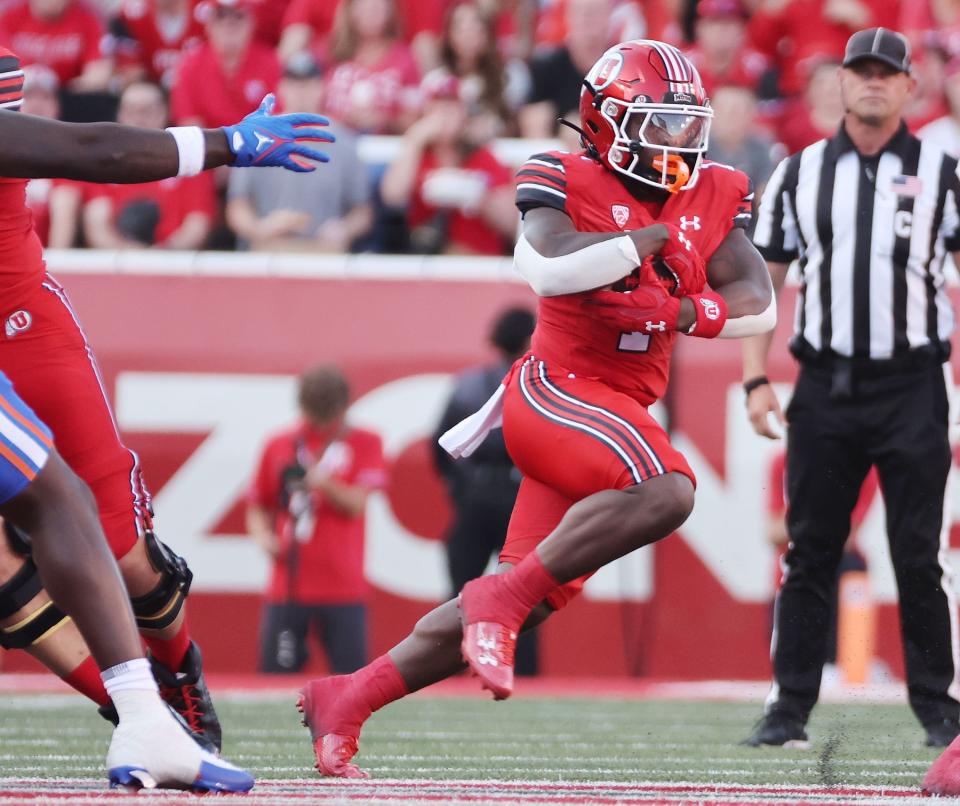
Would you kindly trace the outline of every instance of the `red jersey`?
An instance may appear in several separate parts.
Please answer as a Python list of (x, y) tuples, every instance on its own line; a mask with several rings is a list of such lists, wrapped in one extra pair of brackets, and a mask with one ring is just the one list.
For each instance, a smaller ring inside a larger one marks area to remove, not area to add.
[[(451, 209), (447, 226), (447, 244), (459, 251), (480, 255), (504, 255), (504, 238), (476, 212), (472, 214)], [(473, 150), (457, 168), (483, 174), (488, 189), (505, 186), (511, 182), (511, 172), (494, 155), (489, 149), (481, 147)], [(423, 184), (429, 173), (439, 167), (432, 151), (427, 150), (423, 155), (418, 169), (407, 217), (410, 228), (421, 226), (440, 211), (425, 202), (421, 194)]]
[(769, 59), (762, 53), (748, 46), (740, 49), (732, 63), (725, 72), (713, 72), (708, 69), (704, 55), (697, 45), (684, 50), (684, 54), (696, 67), (709, 97), (718, 86), (731, 85), (749, 88), (756, 91), (761, 78), (770, 66)]
[[(537, 207), (551, 207), (567, 214), (579, 232), (612, 232), (638, 229), (661, 221), (679, 226), (707, 261), (733, 227), (749, 226), (753, 194), (749, 177), (729, 166), (703, 160), (695, 186), (660, 201), (642, 201), (635, 198), (622, 180), (585, 152), (569, 153), (556, 151), (533, 156), (519, 169), (516, 202), (522, 213)], [(596, 378), (648, 406), (663, 395), (667, 384), (671, 352), (677, 333), (652, 334), (625, 333), (594, 314), (584, 313), (582, 293), (540, 298), (537, 324), (530, 352), (550, 365), (583, 377)], [(652, 284), (660, 282), (649, 260), (640, 269), (641, 281)]]
[(171, 110), (174, 122), (197, 121), (204, 127), (218, 127), (235, 123), (258, 107), (265, 94), (274, 90), (280, 77), (280, 66), (274, 51), (258, 42), (252, 42), (243, 61), (235, 73), (229, 76), (224, 73), (217, 56), (209, 44), (204, 44), (183, 55), (179, 64), (171, 95)]
[[(762, 7), (754, 13), (748, 24), (748, 31), (752, 45), (776, 62), (780, 72), (779, 84), (782, 93), (789, 96), (802, 92), (811, 69), (825, 59), (841, 60), (848, 39), (858, 28), (828, 18), (824, 11), (828, 0), (790, 0), (771, 12)], [(896, 0), (865, 0), (864, 4), (870, 16), (860, 27), (864, 28), (879, 27), (896, 28), (900, 3)]]
[(154, 243), (161, 244), (181, 227), (188, 215), (197, 212), (205, 215), (212, 221), (215, 215), (215, 197), (212, 173), (203, 173), (190, 177), (173, 177), (144, 184), (105, 184), (90, 185), (86, 201), (107, 197), (111, 203), (113, 220), (120, 215), (125, 206), (135, 201), (148, 200), (155, 201), (159, 209), (159, 218), (154, 235)]
[(118, 66), (136, 65), (143, 68), (149, 80), (170, 87), (176, 74), (176, 68), (184, 51), (203, 42), (203, 28), (195, 15), (195, 1), (188, 2), (179, 26), (169, 27), (161, 23), (151, 0), (125, 0), (121, 6), (117, 19), (116, 29), (111, 36)]
[[(304, 24), (311, 27), (314, 41), (325, 42), (333, 27), (340, 0), (290, 0), (283, 15), (282, 24), (283, 28), (295, 24)], [(422, 32), (441, 34), (444, 16), (450, 0), (398, 0), (399, 14), (402, 21), (402, 32), (408, 42)]]
[(326, 73), (326, 83), (324, 113), (358, 131), (366, 133), (389, 133), (397, 124), (398, 118), (418, 105), (420, 101), (420, 75), (410, 48), (399, 41), (374, 65), (366, 65), (353, 60), (334, 64)]
[(33, 216), (26, 202), (27, 179), (0, 179), (0, 288), (4, 302), (12, 304), (26, 293), (39, 286), (45, 272), (42, 256), (42, 246), (34, 227)]
[(54, 20), (37, 19), (32, 13), (27, 2), (23, 0), (5, 11), (0, 17), (0, 41), (19, 56), (23, 65), (38, 63), (46, 65), (56, 72), (61, 84), (65, 84), (81, 75), (87, 64), (102, 58), (101, 43), (104, 36), (104, 28), (99, 18), (79, 2), (70, 3), (61, 16)]
[[(306, 541), (296, 539), (285, 499), (284, 478), (289, 478), (291, 468), (307, 468), (321, 461), (330, 468), (333, 477), (348, 485), (378, 490), (386, 486), (386, 474), (380, 438), (375, 433), (353, 428), (332, 442), (304, 424), (274, 436), (265, 447), (248, 496), (250, 502), (274, 514), (275, 531), (281, 542), (281, 556), (275, 561), (266, 597), (271, 603), (282, 603), (289, 599), (304, 604), (333, 604), (362, 601), (368, 593), (363, 571), (365, 521), (363, 517), (350, 517), (340, 512), (318, 494), (312, 494), (314, 525)], [(295, 565), (296, 569), (292, 581), (290, 571)], [(296, 552), (295, 563), (291, 557), (291, 550)]]

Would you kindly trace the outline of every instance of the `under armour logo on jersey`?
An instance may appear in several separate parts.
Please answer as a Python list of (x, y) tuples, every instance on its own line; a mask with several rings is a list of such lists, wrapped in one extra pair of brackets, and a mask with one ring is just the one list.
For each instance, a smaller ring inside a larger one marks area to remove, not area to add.
[(662, 320), (658, 322), (647, 321), (645, 324), (645, 328), (646, 332), (651, 332), (655, 331), (664, 332), (666, 331), (666, 322)]
[(27, 330), (32, 326), (32, 316), (27, 310), (18, 310), (9, 316), (5, 323), (5, 334), (7, 338), (12, 338), (18, 334)]
[(264, 147), (273, 143), (274, 139), (263, 135), (258, 132), (254, 132), (257, 139), (257, 146), (256, 151), (261, 151)]
[(630, 209), (627, 205), (616, 204), (611, 207), (612, 216), (614, 221), (619, 228), (623, 229), (630, 217)]
[(680, 217), (680, 228), (685, 231), (689, 228), (699, 231), (702, 227), (699, 215), (694, 215), (690, 221), (685, 215)]
[(688, 251), (692, 251), (692, 243), (681, 231), (677, 235), (678, 242)]

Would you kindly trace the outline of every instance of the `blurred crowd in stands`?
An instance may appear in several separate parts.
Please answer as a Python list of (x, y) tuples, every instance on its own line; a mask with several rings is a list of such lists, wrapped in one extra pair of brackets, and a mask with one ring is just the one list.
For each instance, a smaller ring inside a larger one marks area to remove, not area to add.
[(609, 45), (629, 38), (655, 38), (681, 46), (699, 67), (715, 110), (708, 156), (743, 169), (762, 187), (779, 158), (835, 131), (842, 114), (836, 71), (846, 40), (856, 30), (879, 25), (903, 31), (912, 41), (917, 88), (907, 114), (910, 127), (940, 141), (951, 154), (960, 151), (960, 0), (489, 0), (8, 0), (0, 13), (0, 43), (17, 52), (28, 67), (23, 112), (76, 121), (111, 120), (159, 128), (170, 124), (215, 127), (240, 120), (272, 90), (283, 110), (328, 114), (338, 138), (329, 163), (307, 176), (272, 169), (168, 180), (137, 188), (49, 180), (30, 183), (30, 200), (47, 245), (57, 247), (290, 250), (335, 253), (354, 251), (508, 255), (518, 221), (513, 201), (513, 172), (520, 161), (542, 148), (578, 149), (578, 134), (557, 124), (558, 116), (576, 122), (581, 78)]

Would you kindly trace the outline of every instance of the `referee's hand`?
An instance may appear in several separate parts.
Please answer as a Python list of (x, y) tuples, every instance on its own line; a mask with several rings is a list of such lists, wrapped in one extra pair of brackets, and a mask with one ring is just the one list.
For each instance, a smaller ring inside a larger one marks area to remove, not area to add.
[(749, 419), (756, 433), (770, 439), (776, 440), (781, 438), (781, 433), (773, 427), (770, 414), (782, 431), (786, 423), (778, 398), (770, 384), (764, 384), (752, 390), (747, 397), (746, 404)]

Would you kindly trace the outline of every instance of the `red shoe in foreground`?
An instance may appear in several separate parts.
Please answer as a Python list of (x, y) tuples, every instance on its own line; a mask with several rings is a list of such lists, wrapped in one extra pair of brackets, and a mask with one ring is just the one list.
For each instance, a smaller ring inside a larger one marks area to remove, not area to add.
[[(518, 629), (502, 622), (510, 618), (506, 609), (499, 605), (504, 601), (501, 581), (495, 576), (487, 576), (470, 581), (463, 589), (458, 600), (463, 623), (463, 634), (461, 652), (472, 673), (478, 677), (483, 687), (492, 692), (496, 700), (506, 699), (512, 694), (514, 681), (514, 658)], [(504, 611), (504, 616), (493, 615)]]
[(923, 789), (926, 794), (960, 796), (960, 736), (952, 742), (936, 760), (926, 774), (923, 780)]
[(302, 723), (309, 728), (316, 758), (316, 767), (322, 776), (346, 778), (368, 778), (369, 774), (350, 762), (358, 751), (358, 739), (362, 720), (352, 719), (345, 715), (343, 705), (349, 696), (352, 681), (346, 675), (311, 680), (304, 688), (297, 702), (297, 708), (303, 714)]
[(502, 625), (492, 622), (479, 622), (465, 626), (461, 647), (462, 656), (474, 675), (478, 677), (483, 687), (491, 692), (496, 700), (504, 700), (512, 695), (514, 680), (514, 657), (517, 633)]

